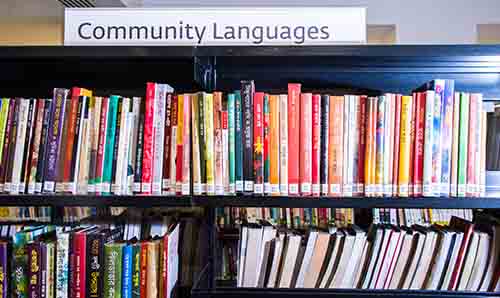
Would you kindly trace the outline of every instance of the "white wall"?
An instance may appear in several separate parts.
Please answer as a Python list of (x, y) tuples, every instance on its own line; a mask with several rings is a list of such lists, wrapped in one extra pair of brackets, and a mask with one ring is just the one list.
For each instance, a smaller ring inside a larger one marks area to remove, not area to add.
[(219, 5), (227, 6), (236, 5), (243, 6), (247, 5), (260, 6), (295, 6), (312, 5), (323, 6), (350, 5), (367, 7), (367, 23), (371, 25), (396, 25), (396, 38), (398, 43), (407, 44), (442, 44), (465, 43), (477, 43), (476, 24), (500, 23), (500, 0), (420, 0), (416, 1), (408, 0), (251, 0), (142, 0), (145, 7)]

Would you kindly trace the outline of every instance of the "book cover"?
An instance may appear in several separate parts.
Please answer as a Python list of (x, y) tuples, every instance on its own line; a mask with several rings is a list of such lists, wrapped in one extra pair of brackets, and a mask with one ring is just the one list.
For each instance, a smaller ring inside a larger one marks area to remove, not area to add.
[[(228, 152), (228, 156), (229, 188), (229, 193), (233, 195), (236, 191), (235, 185), (236, 181), (236, 165), (235, 167), (236, 159), (236, 141), (235, 137), (236, 131), (236, 110), (235, 106), (236, 102), (235, 93), (231, 93), (227, 95), (227, 101), (228, 123), (228, 139), (229, 145)], [(240, 116), (238, 120), (242, 119)]]
[(382, 190), (384, 196), (392, 196), (392, 162), (391, 164), (392, 159), (391, 155), (393, 154), (393, 137), (392, 135), (393, 131), (393, 127), (392, 120), (395, 106), (393, 104), (393, 95), (389, 93), (384, 95), (385, 99), (385, 103), (384, 132), (384, 147), (383, 176)]
[(343, 116), (344, 118), (344, 97), (340, 96), (330, 96), (329, 124), (329, 166), (329, 194), (332, 196), (341, 196), (342, 194), (343, 177), (344, 149), (343, 145), (344, 125)]
[(140, 292), (141, 286), (140, 288), (141, 278), (141, 244), (139, 243), (133, 243), (132, 246), (132, 298), (140, 298)]
[[(191, 113), (192, 121), (192, 137), (191, 141), (192, 145), (193, 161), (192, 159), (193, 179), (193, 195), (199, 195), (203, 194), (201, 184), (201, 172), (200, 165), (201, 161), (200, 156), (200, 138), (199, 134), (200, 130), (200, 117), (199, 102), (198, 97), (201, 95), (199, 94), (194, 95), (191, 101), (191, 107), (192, 115)], [(169, 181), (164, 181), (164, 185)]]
[(320, 169), (321, 130), (321, 96), (318, 94), (314, 94), (312, 97), (312, 157), (311, 161), (312, 177), (312, 195), (319, 196), (321, 191), (320, 176)]
[(109, 101), (109, 97), (102, 98), (100, 114), (99, 115), (99, 134), (97, 154), (96, 161), (95, 185), (95, 190), (97, 194), (101, 194), (103, 190), (102, 186), (103, 180), (103, 174), (105, 158), (105, 150), (107, 142), (108, 115)]
[(32, 157), (30, 163), (29, 175), (28, 182), (28, 194), (34, 194), (36, 189), (36, 185), (37, 167), (39, 162), (41, 150), (41, 145), (42, 141), (41, 141), (44, 116), (45, 112), (44, 107), (45, 109), (45, 103), (43, 99), (39, 99), (37, 102), (37, 112), (35, 118), (35, 127), (33, 145), (33, 150)]
[(222, 92), (213, 92), (214, 118), (214, 147), (215, 169), (215, 195), (224, 195), (223, 174), (223, 159), (222, 136)]
[(254, 193), (259, 194), (264, 194), (264, 159), (263, 155), (264, 147), (264, 103), (264, 92), (255, 92), (253, 103), (253, 155), (253, 166), (254, 188)]
[(453, 80), (445, 80), (441, 111), (441, 134), (440, 138), (442, 139), (441, 144), (441, 172), (440, 195), (446, 197), (450, 195), (450, 179), (451, 175), (450, 171), (451, 165), (452, 134), (453, 110), (454, 82)]
[(90, 149), (90, 119), (92, 112), (90, 109), (90, 97), (86, 101), (86, 106), (84, 112), (82, 123), (82, 134), (80, 143), (79, 162), (78, 175), (75, 180), (76, 184), (76, 193), (81, 194), (87, 194), (88, 192), (89, 171)]
[(122, 298), (132, 298), (132, 256), (133, 258), (132, 251), (132, 245), (128, 244), (123, 246), (123, 259), (122, 264), (123, 268), (122, 275)]
[(11, 121), (8, 120), (13, 118), (10, 111), (12, 105), (14, 105), (14, 101), (7, 98), (2, 98), (2, 104), (0, 112), (0, 163), (1, 161), (0, 168), (0, 192), (3, 192), (4, 184), (4, 172), (6, 168), (5, 165), (8, 155), (8, 147), (10, 136), (10, 129)]
[(254, 138), (253, 134), (254, 128), (254, 114), (253, 116), (254, 108), (254, 98), (255, 88), (254, 81), (241, 81), (242, 114), (243, 122), (242, 130), (243, 150), (243, 174), (244, 192), (254, 192), (254, 160), (253, 162), (254, 154)]
[(481, 162), (482, 164), (481, 157), (481, 151), (485, 150), (486, 146), (482, 146), (481, 141), (482, 128), (483, 102), (483, 95), (480, 93), (475, 93), (470, 96), (476, 97), (476, 106), (475, 110), (476, 116), (476, 129), (474, 135), (475, 140), (474, 151), (474, 157), (475, 161), (474, 170), (474, 181), (475, 187), (473, 191), (473, 197), (480, 197), (481, 173)]
[(89, 193), (95, 193), (97, 181), (96, 182), (97, 166), (97, 158), (99, 141), (100, 123), (101, 117), (100, 117), (102, 102), (103, 97), (92, 97), (90, 103), (90, 108), (92, 112), (89, 118), (90, 132), (90, 143), (89, 145), (90, 149), (88, 178), (88, 189)]
[(32, 155), (33, 149), (33, 138), (35, 127), (35, 123), (37, 111), (37, 99), (28, 99), (29, 106), (28, 113), (26, 128), (24, 145), (23, 160), (21, 166), (21, 171), (20, 182), (18, 190), (19, 193), (25, 193), (27, 190), (27, 185), (29, 181), (29, 176), (30, 166)]
[(426, 92), (417, 92), (415, 98), (415, 135), (414, 162), (413, 171), (414, 189), (413, 193), (415, 197), (421, 196), (423, 191), (423, 174), (424, 152), (425, 122), (426, 96)]
[(450, 196), (457, 197), (458, 193), (457, 184), (458, 186), (458, 174), (459, 152), (459, 143), (460, 121), (460, 93), (455, 91), (453, 100), (452, 127), (452, 138), (451, 161), (450, 192)]
[(177, 147), (178, 129), (178, 117), (179, 119), (178, 110), (178, 95), (174, 95), (172, 99), (172, 105), (171, 128), (171, 140), (170, 159), (169, 163), (170, 169), (169, 171), (170, 175), (170, 185), (168, 186), (167, 193), (170, 194), (176, 194), (176, 177), (177, 179), (176, 172)]
[(263, 108), (264, 134), (263, 156), (264, 160), (263, 164), (264, 172), (264, 194), (271, 194), (270, 171), (270, 112), (269, 99), (270, 95), (265, 93), (264, 98)]
[(286, 94), (281, 94), (278, 99), (279, 101), (278, 105), (279, 107), (279, 171), (279, 179), (280, 195), (288, 195), (288, 131), (288, 98)]
[(280, 123), (280, 100), (279, 95), (270, 95), (269, 98), (269, 179), (271, 194), (274, 195), (280, 195)]
[(56, 258), (56, 271), (55, 298), (68, 298), (69, 288), (68, 289), (69, 283), (69, 233), (58, 233), (56, 245), (57, 245)]
[(103, 170), (102, 179), (101, 190), (103, 194), (107, 194), (111, 193), (112, 172), (115, 137), (116, 124), (117, 120), (118, 108), (119, 96), (113, 95), (109, 97), (109, 102), (107, 112), (107, 125), (105, 142), (104, 151)]
[(146, 88), (145, 106), (144, 121), (144, 127), (143, 150), (142, 170), (141, 185), (141, 192), (145, 194), (150, 194), (152, 190), (153, 168), (154, 139), (154, 131), (155, 99), (157, 84), (149, 82)]
[(185, 96), (180, 94), (179, 94), (177, 98), (177, 122), (176, 145), (176, 150), (175, 169), (174, 174), (175, 172), (175, 178), (172, 182), (176, 194), (181, 194), (182, 180), (183, 156), (183, 152), (184, 144), (183, 142), (184, 138), (183, 133), (184, 135), (184, 110)]
[(289, 83), (288, 86), (288, 159), (288, 190), (290, 195), (299, 195), (300, 173), (300, 167), (299, 163), (300, 157), (300, 125), (301, 121), (300, 117), (301, 113), (300, 108), (300, 104), (301, 84), (293, 84)]
[(299, 139), (299, 170), (300, 192), (301, 195), (311, 195), (312, 191), (311, 187), (312, 179), (312, 142), (313, 122), (312, 118), (313, 114), (312, 107), (312, 93), (302, 93), (300, 96), (300, 102), (299, 113), (300, 122), (299, 126), (300, 130)]
[(181, 161), (182, 168), (181, 179), (181, 195), (191, 195), (191, 188), (190, 190), (191, 183), (191, 145), (190, 141), (191, 137), (191, 106), (192, 94), (184, 94), (183, 113), (183, 135), (183, 153)]
[(459, 129), (458, 144), (459, 142), (458, 153), (457, 176), (457, 196), (462, 197), (466, 196), (467, 186), (468, 155), (469, 129), (469, 102), (470, 98), (468, 93), (460, 93)]
[(320, 118), (320, 177), (321, 195), (328, 195), (329, 191), (329, 156), (328, 152), (329, 140), (329, 120), (330, 100), (330, 96), (325, 94), (321, 95)]
[(134, 180), (133, 193), (142, 193), (142, 171), (143, 167), (144, 147), (144, 135), (145, 113), (146, 103), (145, 99), (141, 98), (139, 111), (138, 118), (137, 136), (135, 140), (136, 145), (135, 156)]
[(214, 195), (215, 193), (215, 158), (214, 151), (215, 153), (214, 134), (214, 117), (215, 113), (214, 108), (214, 98), (213, 94), (207, 94), (205, 98), (204, 108), (205, 132), (205, 155), (206, 167), (205, 165), (206, 173), (206, 182), (207, 194)]
[(403, 96), (401, 102), (401, 109), (400, 132), (399, 167), (398, 188), (398, 195), (402, 197), (408, 197), (409, 193), (408, 186), (409, 182), (410, 160), (411, 138), (410, 134), (411, 126), (412, 96)]
[(162, 163), (164, 158), (165, 124), (167, 93), (167, 89), (170, 86), (163, 84), (156, 84), (155, 94), (153, 124), (153, 154), (152, 177), (152, 185), (151, 194), (159, 195), (162, 193), (163, 169)]
[[(379, 96), (377, 103), (377, 110), (376, 133), (376, 152), (375, 175), (375, 189), (374, 189), (376, 196), (381, 196), (383, 193), (383, 184), (384, 162), (384, 151), (386, 150), (385, 145), (385, 126), (384, 128), (385, 110), (386, 106), (385, 101), (385, 96)], [(409, 150), (404, 153), (408, 154)], [(409, 136), (409, 130), (408, 133)]]
[(205, 194), (206, 192), (207, 175), (206, 168), (207, 163), (206, 162), (206, 131), (205, 124), (207, 120), (205, 120), (205, 104), (207, 100), (206, 97), (207, 96), (205, 92), (199, 92), (197, 97), (199, 114), (198, 112), (199, 120), (198, 132), (199, 138), (199, 144), (200, 150), (199, 148), (200, 171), (200, 190), (201, 194)]
[[(171, 130), (172, 124), (171, 126), (172, 120), (172, 107), (173, 93), (167, 93), (166, 100), (166, 105), (164, 127), (164, 144), (163, 155), (162, 186), (162, 190), (163, 194), (168, 194), (170, 183), (171, 183), (170, 178), (170, 154), (172, 143)], [(198, 121), (199, 117), (195, 120)], [(195, 102), (198, 104), (198, 101)], [(195, 161), (195, 159), (192, 160)]]
[(234, 92), (235, 98), (235, 188), (236, 192), (240, 193), (244, 191), (243, 169), (244, 161), (244, 143), (243, 134), (244, 127), (243, 118), (243, 104), (241, 94), (239, 90)]
[(108, 243), (104, 245), (105, 262), (104, 277), (104, 286), (103, 284), (104, 293), (103, 298), (120, 298), (122, 291), (122, 269), (123, 249), (124, 243)]
[(434, 194), (432, 186), (432, 179), (433, 165), (432, 161), (434, 132), (433, 127), (434, 108), (436, 99), (435, 93), (432, 89), (424, 92), (425, 96), (425, 116), (424, 139), (424, 145), (423, 168), (423, 196), (433, 196)]

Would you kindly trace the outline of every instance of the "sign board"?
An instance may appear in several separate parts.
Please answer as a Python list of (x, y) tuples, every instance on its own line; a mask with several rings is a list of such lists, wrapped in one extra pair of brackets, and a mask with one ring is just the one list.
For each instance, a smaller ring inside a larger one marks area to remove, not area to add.
[(65, 10), (64, 45), (130, 45), (153, 46), (242, 45), (312, 45), (357, 44), (366, 43), (366, 9), (361, 7), (275, 7), (271, 8), (240, 7), (236, 8), (166, 8), (156, 9), (90, 8)]

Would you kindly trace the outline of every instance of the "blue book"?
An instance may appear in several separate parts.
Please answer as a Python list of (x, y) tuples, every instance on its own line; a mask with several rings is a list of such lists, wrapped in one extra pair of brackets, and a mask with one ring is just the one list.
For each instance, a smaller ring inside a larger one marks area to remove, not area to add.
[(441, 180), (440, 195), (446, 197), (450, 196), (451, 168), (452, 135), (453, 123), (453, 114), (454, 92), (454, 80), (445, 80), (445, 85), (441, 109), (441, 147)]
[(122, 284), (122, 298), (132, 298), (132, 271), (133, 265), (132, 267), (133, 252), (132, 245), (128, 244), (130, 245), (125, 245), (123, 248), (123, 261)]
[(243, 125), (242, 110), (242, 104), (241, 95), (240, 91), (234, 91), (235, 99), (235, 159), (235, 188), (236, 192), (243, 192), (244, 188), (243, 183), (243, 148), (242, 129)]

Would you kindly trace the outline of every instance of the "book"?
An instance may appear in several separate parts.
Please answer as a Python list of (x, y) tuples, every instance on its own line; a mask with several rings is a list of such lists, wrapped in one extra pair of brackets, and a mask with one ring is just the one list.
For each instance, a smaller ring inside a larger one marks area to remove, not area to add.
[(107, 111), (107, 117), (106, 142), (104, 148), (103, 171), (102, 175), (101, 192), (104, 194), (110, 194), (111, 192), (112, 172), (115, 137), (116, 123), (118, 110), (118, 106), (119, 96), (113, 95), (109, 97), (109, 101)]
[(215, 195), (224, 195), (223, 172), (223, 162), (222, 127), (222, 92), (213, 92), (213, 106), (214, 124), (213, 128), (214, 140), (214, 148), (215, 182)]
[(146, 194), (150, 194), (152, 190), (153, 177), (154, 147), (154, 131), (155, 125), (154, 121), (156, 104), (155, 104), (157, 100), (156, 93), (157, 84), (149, 82), (146, 88), (145, 106), (144, 123), (144, 129), (143, 152), (142, 169), (141, 188), (141, 192)]
[(280, 94), (279, 97), (279, 136), (279, 179), (280, 195), (288, 195), (288, 157), (289, 159), (288, 152), (288, 97), (284, 94)]
[(329, 191), (329, 152), (328, 148), (329, 144), (329, 134), (330, 96), (324, 94), (321, 95), (320, 118), (320, 174), (319, 172), (320, 177), (321, 195), (328, 195)]
[[(229, 189), (229, 194), (235, 194), (236, 190), (236, 145), (236, 128), (237, 126), (236, 119), (241, 120), (241, 117), (238, 118), (236, 115), (236, 98), (235, 93), (231, 93), (227, 95), (228, 126), (228, 157)], [(193, 133), (197, 130), (193, 129)], [(241, 125), (240, 128), (241, 131)]]
[[(200, 145), (202, 141), (199, 133), (200, 131), (200, 115), (199, 102), (198, 98), (201, 94), (197, 94), (191, 101), (192, 121), (192, 140), (191, 138), (192, 145), (193, 161), (192, 159), (193, 177), (193, 195), (199, 195), (203, 194), (202, 187), (201, 168), (201, 164), (202, 160), (200, 155), (201, 149), (201, 145)], [(164, 186), (169, 183), (169, 179), (164, 179)], [(164, 161), (164, 172), (165, 170), (165, 164), (168, 163)], [(170, 120), (167, 114), (167, 120), (170, 121)]]
[[(138, 123), (137, 132), (136, 144), (135, 157), (134, 179), (133, 192), (136, 193), (142, 193), (142, 171), (143, 167), (144, 147), (144, 129), (145, 113), (146, 103), (145, 99), (141, 98)], [(103, 102), (103, 107), (102, 111), (104, 112), (107, 102), (106, 97)], [(105, 115), (103, 120), (103, 117), (101, 122), (105, 119)]]
[(243, 151), (243, 174), (244, 192), (254, 192), (254, 178), (253, 174), (254, 170), (254, 163), (253, 159), (254, 155), (254, 138), (253, 131), (254, 125), (253, 121), (254, 119), (253, 115), (255, 86), (253, 81), (241, 81), (242, 114), (243, 124), (242, 129)]
[(108, 243), (104, 245), (105, 266), (104, 273), (103, 297), (108, 298), (117, 298), (121, 297), (122, 291), (122, 270), (121, 261), (123, 258), (123, 243)]
[(409, 175), (410, 161), (409, 152), (411, 147), (410, 138), (411, 120), (412, 102), (412, 98), (409, 96), (403, 96), (401, 102), (401, 114), (400, 135), (399, 164), (398, 191), (398, 195), (402, 197), (408, 197), (409, 193), (408, 187), (409, 181)]
[(158, 195), (162, 194), (163, 168), (162, 164), (164, 159), (165, 124), (167, 93), (171, 93), (173, 90), (170, 86), (163, 84), (156, 84), (155, 95), (153, 121), (153, 163), (152, 170), (151, 193)]
[(313, 114), (312, 107), (312, 93), (301, 93), (300, 98), (299, 116), (300, 120), (299, 149), (299, 167), (300, 195), (311, 195), (312, 191), (311, 185), (312, 183), (312, 142), (313, 122), (312, 118)]
[(432, 164), (434, 131), (433, 128), (433, 114), (436, 98), (434, 90), (429, 90), (425, 92), (425, 109), (426, 113), (425, 116), (424, 139), (424, 145), (423, 168), (423, 196), (434, 196), (432, 182), (433, 162)]
[(192, 97), (189, 93), (184, 95), (183, 112), (183, 151), (182, 159), (179, 161), (181, 165), (182, 172), (181, 179), (181, 191), (180, 189), (182, 195), (191, 195), (191, 145), (190, 141), (191, 137), (191, 103)]
[(178, 128), (179, 110), (178, 104), (179, 100), (178, 95), (174, 95), (172, 98), (172, 102), (171, 131), (170, 135), (171, 141), (171, 146), (169, 155), (170, 157), (169, 165), (170, 169), (169, 171), (170, 175), (170, 180), (169, 178), (170, 183), (167, 188), (167, 194), (176, 194), (177, 168), (177, 141), (179, 132)]
[(240, 91), (234, 91), (235, 101), (235, 190), (240, 193), (244, 191), (243, 172), (243, 147), (244, 147), (242, 134), (244, 129), (243, 122), (243, 112), (242, 105), (243, 105)]
[(343, 160), (344, 156), (343, 149), (343, 136), (344, 130), (343, 126), (344, 122), (343, 120), (344, 108), (344, 98), (339, 96), (330, 96), (330, 102), (329, 119), (330, 123), (329, 128), (329, 166), (329, 183), (330, 187), (329, 194), (333, 196), (341, 196), (342, 192), (343, 178)]
[(300, 173), (300, 167), (299, 163), (300, 153), (300, 122), (301, 86), (300, 84), (288, 84), (287, 110), (288, 118), (288, 184), (288, 191), (289, 195), (299, 195)]
[(263, 140), (264, 138), (263, 145), (263, 170), (264, 192), (266, 194), (271, 194), (270, 171), (270, 105), (269, 94), (264, 94), (263, 107), (263, 123), (264, 129)]
[(264, 92), (255, 92), (253, 100), (253, 167), (254, 187), (253, 192), (257, 194), (264, 194)]
[[(164, 147), (163, 152), (162, 189), (162, 194), (168, 194), (171, 182), (170, 179), (170, 171), (171, 149), (173, 140), (171, 136), (172, 130), (172, 123), (174, 116), (172, 113), (172, 109), (173, 93), (166, 93), (166, 105), (164, 127)], [(193, 163), (197, 160), (193, 157)], [(196, 99), (196, 105), (198, 105), (198, 101)], [(195, 119), (198, 121), (199, 117)], [(197, 139), (196, 142), (200, 142)], [(199, 161), (199, 155), (198, 157), (198, 163)], [(197, 128), (199, 126), (194, 126)], [(192, 140), (195, 141), (195, 139)]]
[(315, 196), (319, 196), (321, 192), (320, 175), (320, 153), (321, 141), (320, 143), (321, 135), (321, 96), (318, 94), (314, 94), (312, 97), (312, 157), (311, 161), (312, 177), (312, 194)]
[(280, 132), (280, 126), (282, 122), (280, 122), (281, 117), (280, 108), (280, 95), (270, 95), (269, 98), (269, 173), (270, 193), (273, 195), (278, 195), (281, 193), (280, 188), (280, 178), (281, 174), (280, 169), (281, 162), (280, 155), (280, 143), (281, 137)]
[(215, 157), (214, 152), (215, 148), (214, 137), (214, 98), (212, 94), (207, 94), (205, 98), (204, 109), (204, 117), (205, 123), (204, 127), (205, 131), (205, 155), (206, 167), (205, 165), (206, 173), (206, 184), (207, 194), (211, 195), (215, 195)]
[(441, 136), (442, 140), (441, 149), (442, 162), (441, 167), (441, 176), (440, 195), (445, 197), (450, 195), (451, 160), (452, 138), (453, 107), (454, 93), (454, 80), (445, 80), (442, 102), (441, 125)]

